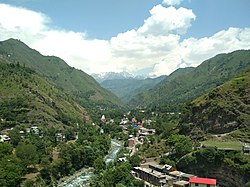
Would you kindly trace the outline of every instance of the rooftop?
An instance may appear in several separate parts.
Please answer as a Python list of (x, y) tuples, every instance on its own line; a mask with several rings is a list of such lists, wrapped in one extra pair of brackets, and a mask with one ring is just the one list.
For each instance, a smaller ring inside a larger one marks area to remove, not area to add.
[(180, 172), (182, 171), (173, 171), (169, 173), (171, 176), (180, 177), (190, 178), (194, 178), (195, 176), (196, 175)]
[(191, 178), (190, 178), (189, 182), (192, 183), (207, 184), (212, 185), (216, 185), (216, 179), (204, 178), (193, 177)]
[(174, 184), (179, 185), (185, 185), (189, 184), (189, 182), (182, 180), (174, 182)]
[(170, 176), (168, 176), (160, 172), (147, 168), (136, 167), (133, 169), (144, 171), (144, 172), (149, 174), (158, 178), (170, 178)]

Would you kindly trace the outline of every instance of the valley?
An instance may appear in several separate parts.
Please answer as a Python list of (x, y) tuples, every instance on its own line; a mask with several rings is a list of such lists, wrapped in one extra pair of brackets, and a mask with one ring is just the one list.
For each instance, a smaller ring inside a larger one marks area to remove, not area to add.
[[(42, 55), (19, 40), (10, 39), (0, 43), (0, 128), (1, 132), (0, 153), (0, 186), (12, 187), (17, 186), (81, 186), (87, 180), (87, 186), (114, 186), (142, 187), (146, 185), (163, 186), (177, 186), (181, 183), (187, 186), (192, 183), (193, 177), (213, 179), (220, 186), (249, 186), (250, 170), (250, 152), (249, 148), (250, 140), (250, 101), (249, 95), (250, 85), (250, 50), (235, 51), (227, 54), (220, 54), (205, 61), (195, 68), (181, 68), (169, 75), (156, 78), (139, 79), (117, 76), (99, 83), (84, 72), (71, 67), (58, 57)], [(119, 146), (115, 146), (115, 141), (119, 141)], [(171, 168), (166, 171), (166, 167)]]

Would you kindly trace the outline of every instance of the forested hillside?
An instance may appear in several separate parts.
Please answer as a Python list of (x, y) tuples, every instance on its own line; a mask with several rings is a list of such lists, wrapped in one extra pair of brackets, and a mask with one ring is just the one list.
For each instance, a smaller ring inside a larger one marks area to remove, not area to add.
[(0, 59), (0, 86), (1, 90), (0, 95), (0, 105), (1, 129), (13, 127), (21, 124), (40, 125), (44, 125), (48, 127), (55, 126), (61, 127), (64, 125), (72, 125), (80, 121), (89, 121), (90, 118), (85, 109), (74, 101), (66, 94), (44, 79), (32, 70), (30, 68), (26, 68), (19, 64), (8, 64), (2, 59)]
[(159, 76), (161, 77), (153, 78), (142, 79), (130, 78), (118, 79), (110, 80), (106, 80), (100, 83), (102, 87), (103, 87), (110, 91), (120, 98), (124, 103), (126, 103), (131, 100), (134, 96), (140, 93), (147, 91), (152, 88), (156, 85), (163, 80), (164, 80), (165, 76)]
[(186, 106), (185, 111), (182, 118), (180, 128), (183, 133), (189, 134), (190, 132), (194, 133), (200, 130), (206, 133), (216, 133), (214, 134), (223, 133), (228, 133), (233, 131), (238, 130), (233, 136), (237, 138), (242, 141), (250, 141), (250, 75), (250, 71), (248, 71), (235, 78), (228, 82), (216, 88), (210, 92), (196, 99)]
[(153, 108), (158, 108), (162, 111), (176, 110), (180, 110), (184, 103), (188, 103), (205, 93), (229, 80), (250, 68), (250, 50), (240, 50), (227, 54), (221, 54), (203, 62), (202, 64), (195, 68), (182, 69), (182, 73), (174, 72), (158, 85), (152, 89), (145, 93), (142, 93), (133, 98), (130, 102), (130, 106), (134, 107), (139, 106), (147, 106)]
[[(90, 125), (91, 119), (85, 108), (74, 101), (69, 94), (65, 93), (33, 70), (17, 63), (7, 63), (6, 59), (0, 57), (0, 129), (1, 133), (0, 152), (0, 186), (6, 187), (23, 186), (57, 186), (60, 178), (67, 176), (84, 167), (93, 167), (95, 162), (99, 161), (103, 163), (103, 157), (107, 154), (110, 147), (110, 140), (109, 136), (105, 134), (101, 134), (96, 126)], [(2, 139), (4, 136), (9, 138)]]
[(115, 95), (101, 87), (92, 77), (82, 71), (76, 69), (67, 65), (63, 60), (57, 57), (51, 56), (43, 56), (38, 52), (30, 48), (25, 44), (18, 40), (12, 39), (0, 42), (0, 55), (2, 59), (6, 59), (10, 63), (18, 63), (38, 72), (41, 75), (45, 77), (52, 82), (58, 87), (75, 98), (79, 101), (81, 105), (87, 108), (92, 108), (96, 106), (96, 105), (111, 106), (119, 105), (120, 103), (119, 99)]

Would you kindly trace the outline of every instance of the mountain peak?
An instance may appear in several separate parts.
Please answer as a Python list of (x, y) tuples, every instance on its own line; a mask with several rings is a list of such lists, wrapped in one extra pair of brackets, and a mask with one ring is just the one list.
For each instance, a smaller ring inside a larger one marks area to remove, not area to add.
[(125, 71), (121, 72), (105, 72), (93, 74), (90, 76), (93, 76), (96, 80), (97, 81), (100, 83), (106, 80), (113, 80), (128, 79), (133, 78), (142, 79), (144, 78), (140, 78), (133, 75)]

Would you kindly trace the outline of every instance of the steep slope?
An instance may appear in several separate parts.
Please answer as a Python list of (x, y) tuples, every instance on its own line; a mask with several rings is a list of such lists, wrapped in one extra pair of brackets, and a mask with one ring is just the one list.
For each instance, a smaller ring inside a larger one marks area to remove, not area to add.
[(125, 103), (126, 103), (132, 99), (132, 97), (133, 97), (138, 94), (146, 91), (152, 88), (166, 77), (164, 76), (160, 76), (162, 77), (154, 78), (149, 78), (141, 80), (133, 78), (126, 79), (122, 79), (106, 80), (101, 83), (100, 82), (101, 86), (109, 90), (117, 96)]
[(6, 41), (0, 42), (0, 53), (1, 57), (7, 59), (9, 62), (14, 63), (18, 62), (23, 65), (32, 69), (44, 76), (52, 82), (59, 88), (81, 101), (83, 106), (92, 107), (97, 104), (114, 105), (119, 105), (120, 103), (119, 99), (110, 92), (101, 87), (93, 78), (82, 71), (76, 69), (69, 66), (61, 59), (57, 57), (49, 56), (43, 56), (38, 52), (30, 48), (25, 44), (18, 40), (10, 39)]
[[(250, 71), (249, 71), (216, 88), (210, 92), (198, 98), (192, 102), (187, 106), (186, 111), (182, 119), (182, 125), (179, 127), (181, 128), (183, 124), (189, 125), (190, 130), (195, 128), (204, 131), (202, 132), (217, 133), (226, 133), (239, 129), (245, 132), (250, 132), (250, 75)], [(250, 139), (250, 133), (248, 135)]]
[(0, 125), (0, 129), (10, 128), (20, 124), (43, 125), (56, 127), (55, 126), (63, 127), (65, 125), (74, 125), (78, 121), (89, 121), (89, 116), (84, 108), (79, 105), (75, 102), (67, 95), (32, 70), (24, 67), (20, 64), (6, 63), (6, 60), (0, 59)]
[(162, 110), (179, 110), (184, 103), (189, 102), (216, 87), (231, 79), (237, 75), (245, 71), (250, 68), (250, 50), (241, 50), (226, 54), (221, 54), (203, 62), (202, 64), (195, 68), (191, 69), (185, 69), (180, 73), (176, 75), (176, 71), (153, 89), (146, 93), (141, 94), (134, 98), (130, 102), (130, 106), (136, 107), (137, 105), (141, 106), (158, 107)]

